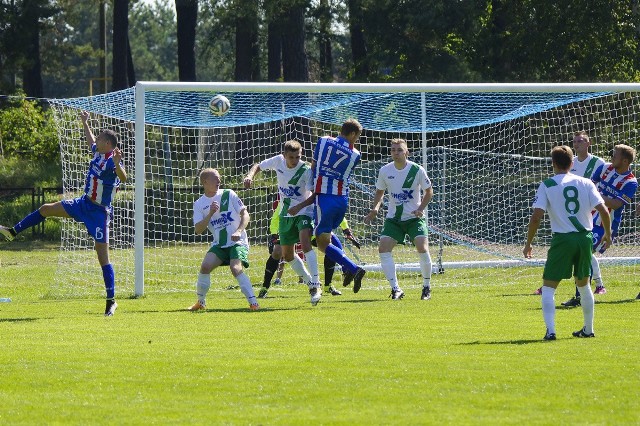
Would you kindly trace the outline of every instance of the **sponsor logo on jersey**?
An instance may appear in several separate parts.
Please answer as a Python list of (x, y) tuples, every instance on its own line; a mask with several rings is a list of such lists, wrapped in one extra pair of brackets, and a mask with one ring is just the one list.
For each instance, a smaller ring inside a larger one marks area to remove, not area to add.
[(211, 225), (216, 226), (221, 225), (226, 226), (228, 223), (233, 222), (232, 213), (233, 212), (223, 212), (219, 218), (211, 221)]
[(391, 176), (386, 177), (391, 180), (391, 179), (395, 179), (395, 176), (393, 175), (389, 175)]
[(285, 187), (279, 187), (279, 191), (286, 197), (292, 197), (296, 196), (301, 197), (302, 195), (300, 192), (301, 187), (297, 186), (294, 186), (296, 187), (289, 185), (291, 186)]
[(276, 169), (277, 172), (283, 174), (284, 174), (284, 171), (280, 169)]
[(412, 190), (402, 190), (402, 193), (391, 193), (391, 196), (396, 200), (403, 202), (414, 198), (412, 194)]

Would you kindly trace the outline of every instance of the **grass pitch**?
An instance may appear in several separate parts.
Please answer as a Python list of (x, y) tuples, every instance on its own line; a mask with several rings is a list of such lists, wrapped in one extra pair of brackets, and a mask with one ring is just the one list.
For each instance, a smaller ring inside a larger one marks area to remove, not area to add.
[[(640, 424), (640, 383), (638, 325), (640, 301), (634, 301), (640, 280), (636, 275), (616, 275), (616, 268), (604, 268), (609, 293), (596, 297), (596, 339), (574, 339), (570, 333), (582, 327), (581, 309), (557, 309), (557, 342), (543, 342), (544, 328), (538, 296), (530, 295), (541, 279), (510, 280), (511, 270), (500, 271), (503, 279), (474, 280), (477, 285), (453, 285), (439, 276), (433, 278), (433, 300), (419, 301), (420, 288), (413, 282), (400, 280), (407, 296), (401, 301), (390, 301), (387, 288), (364, 286), (356, 296), (347, 288), (340, 298), (324, 294), (319, 306), (311, 307), (305, 286), (274, 287), (258, 312), (250, 312), (240, 290), (225, 290), (233, 282), (227, 269), (215, 272), (206, 312), (192, 313), (183, 310), (195, 301), (193, 292), (155, 294), (139, 299), (120, 298), (115, 317), (103, 318), (104, 301), (99, 298), (49, 300), (42, 297), (48, 291), (56, 266), (57, 252), (47, 250), (9, 251), (0, 249), (0, 297), (12, 297), (12, 303), (0, 303), (0, 424), (13, 424), (453, 424)], [(556, 295), (557, 304), (573, 294), (572, 284), (563, 281)]]

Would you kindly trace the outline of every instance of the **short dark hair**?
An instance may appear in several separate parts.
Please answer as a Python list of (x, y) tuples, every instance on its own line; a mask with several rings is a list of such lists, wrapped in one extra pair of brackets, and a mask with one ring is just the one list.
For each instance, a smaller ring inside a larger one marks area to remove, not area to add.
[(552, 149), (551, 154), (552, 160), (555, 165), (562, 170), (566, 170), (570, 169), (573, 158), (573, 152), (570, 147), (565, 145), (560, 145), (562, 146), (557, 146)]
[(107, 130), (103, 130), (101, 133), (111, 144), (113, 148), (119, 147), (118, 146), (118, 136), (116, 132), (112, 130), (108, 129)]
[(363, 129), (362, 125), (355, 119), (354, 118), (350, 118), (344, 122), (341, 128), (340, 134), (344, 136), (348, 135), (354, 132), (361, 134)]

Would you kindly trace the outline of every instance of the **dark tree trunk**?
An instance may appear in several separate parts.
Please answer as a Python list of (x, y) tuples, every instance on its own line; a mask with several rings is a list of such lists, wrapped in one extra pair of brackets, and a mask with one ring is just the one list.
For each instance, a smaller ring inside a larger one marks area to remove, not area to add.
[(134, 86), (137, 80), (136, 79), (134, 66), (132, 56), (130, 44), (128, 35), (127, 38), (127, 71), (128, 81), (130, 85), (130, 86)]
[(40, 8), (37, 1), (25, 1), (23, 5), (23, 14), (22, 19), (24, 35), (27, 42), (24, 47), (26, 59), (22, 68), (23, 80), (23, 88), (27, 96), (32, 97), (43, 97), (43, 91), (42, 72), (40, 52), (40, 27), (39, 23), (40, 15)]
[(330, 30), (331, 22), (331, 10), (328, 0), (321, 0), (318, 11), (319, 23), (319, 34), (318, 38), (319, 48), (319, 56), (320, 78), (322, 82), (331, 82), (333, 79), (333, 64), (332, 55), (331, 34)]
[(305, 7), (301, 5), (294, 5), (289, 8), (286, 21), (287, 34), (283, 39), (283, 48), (282, 52), (283, 64), (283, 76), (285, 82), (308, 82), (309, 77), (308, 72), (307, 56), (305, 50), (304, 15)]
[(196, 29), (198, 9), (198, 0), (175, 0), (176, 8), (178, 55), (178, 68), (180, 81), (196, 81), (196, 68), (195, 47)]
[(268, 25), (267, 45), (268, 53), (268, 75), (267, 77), (268, 81), (282, 81), (282, 34), (279, 22), (269, 22)]
[(131, 86), (128, 78), (129, 61), (128, 42), (128, 14), (129, 4), (128, 0), (114, 0), (113, 11), (113, 79), (112, 90), (122, 90)]
[(244, 0), (238, 2), (238, 7), (236, 19), (236, 42), (235, 51), (236, 55), (235, 72), (235, 81), (257, 81), (260, 79), (259, 58), (258, 31), (259, 22), (257, 4), (252, 0)]
[(349, 26), (351, 42), (352, 56), (354, 67), (354, 80), (359, 81), (367, 81), (370, 72), (367, 57), (367, 50), (364, 35), (364, 23), (361, 0), (348, 0), (349, 20)]

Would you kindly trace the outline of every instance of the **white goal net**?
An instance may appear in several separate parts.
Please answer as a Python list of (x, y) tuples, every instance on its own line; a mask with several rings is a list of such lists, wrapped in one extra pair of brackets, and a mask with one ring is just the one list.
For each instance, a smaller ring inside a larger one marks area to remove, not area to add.
[[(115, 198), (110, 247), (119, 295), (193, 290), (199, 266), (210, 242), (210, 234), (194, 235), (191, 206), (201, 193), (198, 176), (202, 168), (213, 167), (221, 171), (223, 186), (236, 190), (247, 206), (252, 219), (247, 231), (251, 242), (249, 275), (254, 285), (262, 282), (272, 205), (277, 191), (275, 176), (267, 172), (259, 174), (250, 190), (244, 190), (241, 182), (252, 164), (281, 152), (285, 140), (295, 139), (303, 143), (303, 157), (309, 162), (318, 136), (338, 134), (342, 121), (353, 116), (365, 126), (359, 143), (362, 159), (350, 187), (349, 226), (363, 245), (359, 250), (346, 243), (348, 255), (371, 271), (379, 270), (377, 246), (383, 215), (370, 227), (361, 222), (370, 209), (379, 168), (390, 161), (389, 140), (398, 136), (407, 140), (412, 160), (424, 166), (432, 181), (435, 195), (427, 213), (434, 270), (445, 273), (434, 277), (434, 285), (472, 285), (495, 279), (508, 282), (516, 277), (531, 277), (532, 289), (539, 284), (540, 270), (551, 235), (546, 220), (536, 238), (535, 260), (526, 262), (521, 255), (533, 196), (539, 183), (552, 174), (549, 152), (556, 144), (570, 144), (575, 131), (586, 130), (592, 138), (592, 152), (609, 162), (614, 144), (623, 143), (636, 147), (640, 126), (640, 85), (425, 85), (193, 83), (138, 83), (137, 88), (93, 97), (52, 100), (60, 133), (65, 197), (77, 196), (83, 185), (89, 160), (78, 112), (89, 111), (94, 132), (110, 127), (118, 132), (129, 178)], [(74, 295), (104, 291), (92, 241), (81, 224), (65, 220), (55, 292)], [(615, 245), (602, 256), (603, 264), (637, 271), (640, 252), (640, 231), (633, 205), (627, 207)], [(416, 249), (409, 243), (394, 250), (394, 257), (404, 274), (400, 279), (418, 282)], [(232, 101), (229, 113), (219, 118), (209, 112), (209, 99), (222, 93)], [(364, 286), (386, 286), (383, 274), (370, 273)], [(218, 285), (232, 284), (228, 272), (220, 273)]]

